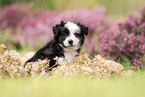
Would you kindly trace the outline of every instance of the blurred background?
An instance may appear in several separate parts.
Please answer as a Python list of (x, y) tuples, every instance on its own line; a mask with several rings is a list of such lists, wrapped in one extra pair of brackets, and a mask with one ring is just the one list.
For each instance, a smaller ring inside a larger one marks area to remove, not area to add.
[(54, 10), (59, 7), (60, 9), (61, 7), (61, 11), (69, 10), (73, 10), (84, 7), (83, 8), (87, 7), (88, 8), (92, 8), (94, 6), (104, 6), (107, 10), (106, 14), (113, 17), (113, 18), (117, 20), (120, 19), (124, 19), (128, 14), (133, 13), (135, 9), (140, 8), (144, 5), (145, 5), (145, 1), (143, 0), (126, 0), (128, 1), (124, 0), (76, 0), (78, 1), (74, 0), (0, 0), (0, 6), (1, 8), (5, 6), (6, 5), (10, 5), (15, 4), (22, 5), (28, 8), (33, 9), (44, 10), (42, 11), (47, 10)]
[[(85, 25), (89, 27), (89, 34), (83, 47), (82, 53), (87, 53), (93, 56), (97, 54), (101, 54), (103, 56), (107, 59), (113, 59), (121, 63), (125, 66), (134, 66), (137, 68), (144, 68), (145, 52), (145, 18), (145, 0), (0, 0), (0, 44), (5, 44), (8, 50), (13, 49), (20, 52), (22, 55), (28, 52), (36, 50), (44, 45), (53, 38), (53, 34), (51, 28), (62, 20), (67, 21), (71, 21), (75, 22), (78, 21)], [(121, 39), (123, 41), (117, 41)]]

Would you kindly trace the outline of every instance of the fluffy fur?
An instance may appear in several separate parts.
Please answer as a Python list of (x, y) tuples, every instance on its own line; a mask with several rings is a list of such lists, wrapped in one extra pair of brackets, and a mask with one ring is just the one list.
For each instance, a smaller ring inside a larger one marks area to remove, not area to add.
[(50, 60), (49, 66), (50, 68), (54, 66), (56, 63), (55, 57), (56, 59), (56, 57), (60, 58), (58, 57), (63, 57), (67, 63), (69, 63), (73, 62), (75, 57), (78, 56), (82, 45), (83, 45), (84, 41), (84, 35), (87, 35), (88, 33), (88, 27), (85, 26), (79, 23), (75, 23), (69, 22), (64, 23), (62, 20), (61, 23), (56, 25), (56, 26), (53, 27), (53, 30), (54, 36), (53, 40), (46, 44), (45, 46), (38, 50), (37, 51), (33, 57), (27, 61), (26, 62), (24, 66), (25, 67), (28, 62), (34, 62), (38, 60), (39, 59), (43, 60), (46, 59)]

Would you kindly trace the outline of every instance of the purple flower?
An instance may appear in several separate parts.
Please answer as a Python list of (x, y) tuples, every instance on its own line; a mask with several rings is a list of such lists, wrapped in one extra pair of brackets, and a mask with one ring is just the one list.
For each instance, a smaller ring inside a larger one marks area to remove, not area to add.
[(127, 41), (127, 37), (126, 36), (123, 40), (125, 43)]
[(117, 60), (119, 56), (120, 55), (115, 55), (114, 58), (114, 60)]
[[(105, 57), (107, 52), (109, 54), (106, 56), (113, 57), (116, 61), (119, 57), (123, 58), (124, 56), (129, 59), (131, 63), (136, 67), (134, 68), (138, 68), (142, 67), (141, 62), (142, 64), (141, 60), (140, 60), (145, 53), (145, 19), (145, 8), (144, 6), (140, 14), (140, 17), (136, 17), (131, 15), (127, 18), (125, 22), (121, 22), (116, 25), (114, 26), (116, 27), (111, 27), (105, 31), (100, 34), (99, 37), (99, 43), (102, 45), (99, 45), (101, 50), (101, 53), (105, 55)], [(115, 47), (115, 53), (113, 50)], [(136, 57), (139, 56), (141, 57)]]

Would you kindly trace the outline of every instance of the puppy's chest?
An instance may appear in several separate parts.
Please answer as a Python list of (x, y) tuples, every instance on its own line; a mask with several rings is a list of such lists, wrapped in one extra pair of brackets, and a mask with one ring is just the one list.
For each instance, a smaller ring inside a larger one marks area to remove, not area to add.
[(79, 54), (76, 50), (70, 49), (68, 49), (64, 51), (64, 58), (67, 63), (71, 63), (74, 62), (75, 57)]

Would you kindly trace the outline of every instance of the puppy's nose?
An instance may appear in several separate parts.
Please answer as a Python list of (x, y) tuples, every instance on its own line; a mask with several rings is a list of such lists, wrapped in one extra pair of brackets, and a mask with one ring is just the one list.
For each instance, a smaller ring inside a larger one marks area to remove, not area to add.
[(71, 45), (74, 43), (72, 42), (74, 41), (70, 40), (67, 42)]

